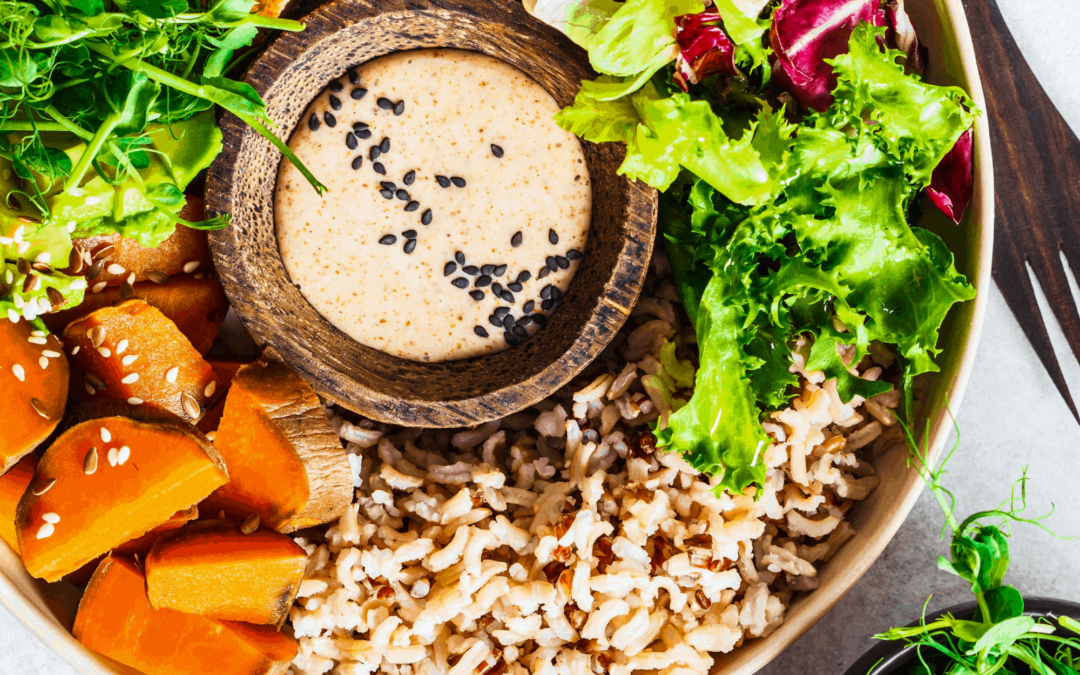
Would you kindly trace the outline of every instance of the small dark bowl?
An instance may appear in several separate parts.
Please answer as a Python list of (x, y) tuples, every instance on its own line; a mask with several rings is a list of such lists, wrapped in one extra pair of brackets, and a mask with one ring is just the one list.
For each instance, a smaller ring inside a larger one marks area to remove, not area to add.
[[(867, 675), (873, 669), (873, 675), (901, 675), (917, 658), (916, 648), (903, 645), (902, 641), (879, 641), (846, 671), (844, 675)], [(1045, 618), (1056, 624), (1058, 617), (1064, 616), (1080, 620), (1080, 604), (1068, 601), (1039, 597), (1025, 598), (1025, 615)], [(947, 614), (966, 620), (971, 619), (975, 614), (978, 605), (974, 602), (968, 602), (944, 609), (927, 617), (927, 622), (936, 620)], [(920, 621), (914, 621), (906, 627), (913, 627), (919, 625)]]
[[(299, 371), (326, 398), (373, 419), (416, 427), (452, 427), (497, 419), (539, 401), (566, 384), (601, 352), (625, 321), (640, 292), (655, 241), (657, 191), (616, 174), (625, 152), (620, 144), (582, 144), (594, 191), (589, 245), (566, 299), (547, 327), (523, 345), (494, 354), (459, 361), (422, 363), (400, 359), (355, 342), (322, 317), (291, 283), (281, 260), (275, 233), (273, 193), (282, 153), (230, 114), (221, 121), (225, 150), (210, 169), (206, 193), (209, 212), (232, 214), (233, 226), (210, 234), (211, 247), (227, 296), (258, 344)], [(245, 78), (262, 96), (279, 133), (292, 131), (309, 102), (344, 69), (393, 52), (426, 48), (454, 48), (476, 51), (501, 59), (528, 74), (564, 106), (572, 102), (582, 79), (591, 77), (586, 54), (558, 33), (527, 15), (519, 2), (464, 0), (450, 4), (427, 0), (339, 0), (305, 16), (306, 31), (280, 35), (253, 63)]]

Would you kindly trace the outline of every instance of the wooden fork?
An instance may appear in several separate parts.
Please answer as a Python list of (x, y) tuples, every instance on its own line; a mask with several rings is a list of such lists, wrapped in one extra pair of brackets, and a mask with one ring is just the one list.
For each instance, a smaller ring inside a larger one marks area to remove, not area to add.
[[(995, 0), (963, 0), (986, 93), (995, 165), (996, 209), (993, 278), (1075, 418), (1080, 419), (1049, 338), (1027, 270), (1030, 265), (1068, 341), (1074, 356), (1080, 361), (1080, 317), (1069, 287), (1067, 274), (1080, 270), (1080, 141), (1046, 95), (1014, 41)], [(1067, 271), (1062, 264), (1062, 253), (1072, 269)]]

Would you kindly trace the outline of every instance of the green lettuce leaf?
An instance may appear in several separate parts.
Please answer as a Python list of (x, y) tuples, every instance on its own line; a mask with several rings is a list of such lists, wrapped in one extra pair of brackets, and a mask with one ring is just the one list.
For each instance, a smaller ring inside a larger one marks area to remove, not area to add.
[(660, 54), (671, 52), (669, 60), (674, 60), (675, 32), (674, 17), (685, 14), (699, 13), (705, 10), (702, 0), (628, 0), (621, 7), (588, 42), (590, 64), (600, 73), (619, 76), (633, 76), (645, 70)]

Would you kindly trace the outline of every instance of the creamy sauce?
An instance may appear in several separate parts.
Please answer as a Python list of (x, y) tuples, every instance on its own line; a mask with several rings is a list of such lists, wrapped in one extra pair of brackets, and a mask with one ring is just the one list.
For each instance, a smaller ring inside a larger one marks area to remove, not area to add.
[(458, 360), (505, 349), (530, 337), (560, 305), (585, 250), (591, 211), (590, 179), (579, 140), (553, 123), (559, 106), (545, 90), (515, 67), (485, 55), (457, 50), (424, 50), (388, 55), (347, 71), (311, 103), (288, 145), (330, 190), (320, 198), (291, 163), (283, 160), (276, 185), (275, 214), (279, 247), (288, 274), (314, 308), (357, 342), (406, 359), (424, 361)]

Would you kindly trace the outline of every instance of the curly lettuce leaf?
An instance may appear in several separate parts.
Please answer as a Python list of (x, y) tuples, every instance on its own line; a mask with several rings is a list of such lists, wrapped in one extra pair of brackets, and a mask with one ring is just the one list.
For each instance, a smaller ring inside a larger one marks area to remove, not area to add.
[(628, 0), (603, 26), (588, 42), (589, 60), (594, 69), (601, 73), (619, 76), (633, 76), (645, 70), (660, 54), (670, 53), (669, 61), (675, 58), (675, 33), (674, 18), (679, 15), (699, 13), (705, 10), (702, 0)]

